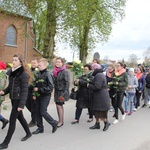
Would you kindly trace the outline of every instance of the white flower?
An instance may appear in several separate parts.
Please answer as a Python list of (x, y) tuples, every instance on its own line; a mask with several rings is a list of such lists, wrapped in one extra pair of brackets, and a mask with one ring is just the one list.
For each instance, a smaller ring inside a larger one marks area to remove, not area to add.
[(81, 60), (75, 60), (72, 62), (79, 64), (81, 63)]

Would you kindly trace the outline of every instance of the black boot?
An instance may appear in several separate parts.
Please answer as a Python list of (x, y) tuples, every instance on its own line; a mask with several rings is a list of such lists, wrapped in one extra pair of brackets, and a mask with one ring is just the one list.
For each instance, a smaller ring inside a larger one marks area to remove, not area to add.
[(104, 126), (103, 131), (106, 131), (109, 127), (111, 125), (107, 120), (105, 123), (104, 121)]
[(100, 123), (95, 123), (95, 125), (89, 128), (92, 129), (100, 129)]
[(8, 145), (3, 142), (3, 143), (0, 144), (0, 149), (4, 149), (8, 148)]
[(4, 124), (2, 124), (2, 128), (0, 129), (4, 129), (8, 123), (8, 120), (4, 118), (0, 121)]

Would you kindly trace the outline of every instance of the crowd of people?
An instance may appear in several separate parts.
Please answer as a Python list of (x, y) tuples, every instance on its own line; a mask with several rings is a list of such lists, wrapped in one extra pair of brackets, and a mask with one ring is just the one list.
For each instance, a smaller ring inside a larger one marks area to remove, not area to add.
[[(22, 55), (13, 55), (13, 66), (8, 70), (6, 74), (8, 77), (8, 85), (4, 89), (0, 89), (0, 96), (2, 97), (9, 93), (9, 97), (11, 101), (12, 107), (10, 116), (9, 121), (0, 114), (0, 121), (2, 121), (2, 129), (4, 129), (9, 122), (7, 134), (4, 140), (0, 145), (0, 149), (4, 149), (8, 147), (16, 127), (16, 120), (18, 119), (22, 126), (25, 131), (26, 135), (20, 141), (26, 141), (33, 135), (45, 132), (44, 131), (43, 117), (52, 127), (52, 133), (56, 132), (58, 128), (62, 127), (64, 124), (64, 109), (63, 105), (69, 100), (70, 91), (69, 93), (70, 85), (70, 74), (66, 68), (64, 60), (60, 57), (56, 58), (52, 74), (48, 69), (48, 60), (44, 58), (38, 59), (34, 58), (31, 62), (31, 68), (28, 67), (23, 58)], [(76, 101), (76, 107), (74, 120), (70, 123), (73, 125), (79, 123), (80, 117), (83, 109), (87, 108), (89, 117), (87, 122), (92, 122), (94, 119), (95, 121), (94, 125), (89, 128), (91, 130), (100, 129), (100, 122), (101, 120), (104, 124), (103, 132), (107, 130), (111, 124), (108, 120), (108, 112), (112, 106), (114, 113), (114, 120), (112, 124), (116, 124), (119, 123), (119, 109), (121, 113), (121, 122), (125, 119), (126, 115), (132, 115), (133, 111), (137, 111), (140, 107), (140, 101), (142, 97), (144, 99), (144, 103), (142, 107), (148, 106), (150, 99), (150, 70), (144, 75), (144, 68), (140, 65), (135, 68), (130, 68), (128, 72), (126, 72), (125, 64), (119, 62), (115, 65), (112, 64), (108, 66), (108, 68), (105, 75), (98, 60), (94, 59), (92, 63), (84, 65), (84, 73), (78, 78), (74, 80), (74, 84), (78, 89)], [(57, 115), (58, 113), (58, 119), (54, 119), (48, 112), (47, 109), (50, 102), (53, 89), (54, 91), (54, 101), (56, 105)], [(28, 109), (31, 114), (31, 120), (28, 124), (23, 114), (24, 106)], [(37, 126), (37, 128), (32, 134), (29, 127)], [(3, 68), (0, 62), (1, 70), (7, 69), (2, 62)], [(124, 100), (124, 106), (122, 105)]]

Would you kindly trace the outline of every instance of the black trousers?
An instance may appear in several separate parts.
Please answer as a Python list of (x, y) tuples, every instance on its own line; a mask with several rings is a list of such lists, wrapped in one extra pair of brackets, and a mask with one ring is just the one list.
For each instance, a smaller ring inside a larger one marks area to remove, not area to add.
[(29, 91), (28, 96), (28, 98), (26, 104), (27, 109), (31, 112), (31, 121), (34, 123), (36, 123), (36, 100), (33, 100), (32, 96), (33, 98), (32, 92)]
[(136, 95), (135, 100), (135, 108), (138, 108), (140, 105), (140, 100), (142, 93), (138, 93), (140, 92), (137, 90), (136, 91), (135, 97)]
[(18, 119), (24, 130), (25, 130), (26, 134), (31, 134), (31, 133), (28, 126), (27, 122), (24, 117), (23, 114), (23, 112), (22, 111), (18, 111), (17, 109), (19, 105), (19, 100), (11, 100), (12, 106), (12, 108), (9, 121), (9, 126), (7, 134), (4, 140), (4, 143), (8, 145), (9, 144), (11, 139), (16, 127), (16, 120)]
[(36, 105), (37, 119), (37, 125), (40, 130), (43, 130), (44, 129), (43, 122), (42, 116), (50, 125), (54, 126), (57, 126), (57, 121), (53, 119), (47, 111), (47, 108), (49, 104), (50, 100), (50, 97), (52, 96), (47, 95), (45, 96), (39, 96), (36, 101)]
[[(76, 108), (75, 117), (76, 120), (79, 120), (82, 112), (83, 108)], [(93, 118), (93, 110), (89, 108), (88, 107), (89, 118)]]
[(118, 118), (118, 108), (121, 112), (123, 116), (124, 114), (124, 110), (122, 106), (122, 104), (124, 96), (124, 91), (117, 91), (116, 96), (115, 94), (115, 99), (113, 99), (113, 104), (115, 111), (115, 116), (117, 120)]

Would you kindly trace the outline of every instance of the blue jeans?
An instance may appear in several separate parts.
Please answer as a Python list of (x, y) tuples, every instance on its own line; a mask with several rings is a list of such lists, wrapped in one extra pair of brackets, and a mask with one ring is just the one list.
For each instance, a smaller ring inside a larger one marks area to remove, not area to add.
[(134, 102), (135, 93), (128, 93), (127, 91), (125, 102), (125, 111), (128, 111), (128, 106), (130, 101), (130, 112), (133, 112)]
[(0, 113), (0, 120), (4, 119), (3, 118), (3, 117)]

